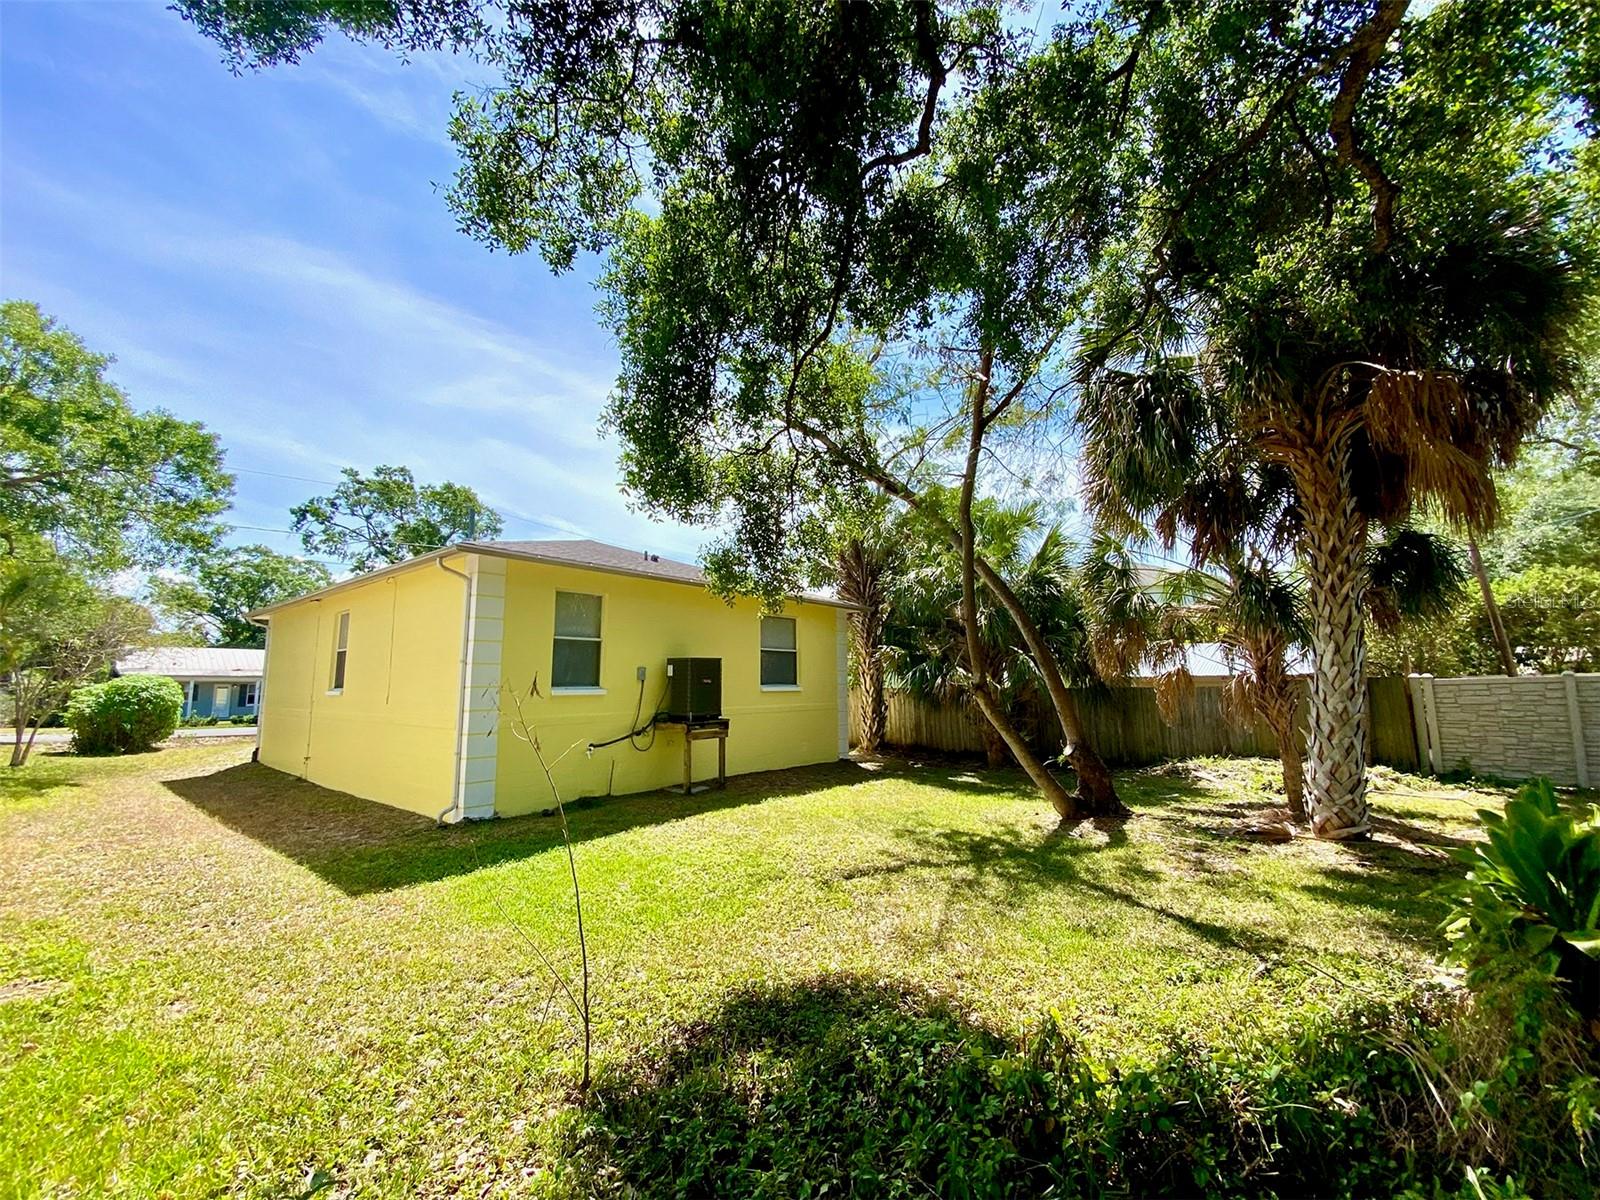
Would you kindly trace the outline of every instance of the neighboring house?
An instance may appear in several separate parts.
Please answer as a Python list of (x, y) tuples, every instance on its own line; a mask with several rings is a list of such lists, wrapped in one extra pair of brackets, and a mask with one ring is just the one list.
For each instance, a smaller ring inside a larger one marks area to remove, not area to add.
[[(730, 775), (834, 760), (849, 752), (845, 605), (824, 596), (792, 600), (778, 616), (763, 616), (755, 600), (726, 603), (707, 590), (698, 567), (591, 541), (464, 542), (250, 614), (268, 628), (259, 761), (325, 786), (447, 821), (524, 813), (549, 807), (553, 795), (530, 747), (512, 733), (516, 713), (504, 690), (514, 688), (549, 760), (564, 755), (554, 772), (563, 799), (643, 791), (683, 782), (684, 728), (664, 726), (633, 740), (626, 735), (650, 718), (666, 695), (668, 658), (720, 658), (722, 714), (729, 722), (725, 750)], [(718, 745), (710, 740), (691, 743), (696, 780), (716, 774)]]
[(258, 709), (264, 665), (264, 651), (257, 649), (198, 647), (159, 647), (130, 653), (113, 664), (113, 674), (119, 676), (143, 674), (170, 676), (184, 688), (183, 716), (216, 717), (221, 720), (240, 715), (254, 715)]
[[(1185, 666), (1197, 684), (1220, 684), (1226, 682), (1232, 675), (1244, 673), (1246, 665), (1236, 656), (1231, 662), (1225, 645), (1213, 643), (1192, 643), (1185, 650)], [(1291, 648), (1286, 664), (1289, 675), (1298, 677), (1310, 675), (1310, 663), (1305, 653)], [(1137, 685), (1153, 684), (1156, 678), (1165, 673), (1165, 668), (1157, 670), (1141, 663), (1131, 682)]]

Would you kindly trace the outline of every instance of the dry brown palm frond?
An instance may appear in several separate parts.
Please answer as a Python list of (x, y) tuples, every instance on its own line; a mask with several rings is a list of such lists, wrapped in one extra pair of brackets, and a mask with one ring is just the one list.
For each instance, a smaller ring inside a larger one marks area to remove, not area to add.
[(1158, 710), (1166, 721), (1171, 722), (1176, 720), (1184, 708), (1193, 698), (1195, 687), (1193, 675), (1186, 666), (1179, 666), (1167, 670), (1157, 675), (1153, 689)]
[(1490, 470), (1500, 455), (1500, 436), (1482, 418), (1481, 396), (1460, 373), (1447, 371), (1377, 369), (1367, 390), (1363, 416), (1366, 434), (1376, 450), (1394, 455), (1405, 463), (1406, 490), (1413, 500), (1431, 499), (1448, 519), (1462, 527), (1480, 531), (1492, 527), (1499, 508)]

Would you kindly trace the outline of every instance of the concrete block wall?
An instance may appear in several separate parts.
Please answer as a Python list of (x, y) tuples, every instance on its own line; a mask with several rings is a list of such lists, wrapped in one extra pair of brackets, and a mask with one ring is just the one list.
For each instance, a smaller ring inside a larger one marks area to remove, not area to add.
[(1600, 674), (1548, 676), (1411, 677), (1418, 746), (1435, 775), (1460, 770), (1512, 779), (1523, 779), (1542, 775), (1563, 786), (1590, 786), (1600, 774)]

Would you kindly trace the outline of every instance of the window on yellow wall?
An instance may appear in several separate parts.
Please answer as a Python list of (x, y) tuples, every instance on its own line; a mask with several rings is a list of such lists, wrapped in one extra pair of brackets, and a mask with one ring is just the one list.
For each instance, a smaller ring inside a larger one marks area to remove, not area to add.
[(798, 685), (796, 620), (792, 618), (765, 616), (761, 618), (761, 686), (766, 687), (792, 687)]
[(342, 691), (345, 684), (350, 618), (350, 612), (346, 610), (338, 615), (337, 620), (330, 685), (330, 691)]
[(553, 688), (598, 688), (600, 679), (602, 597), (596, 595), (561, 592), (555, 594), (555, 630), (551, 680)]

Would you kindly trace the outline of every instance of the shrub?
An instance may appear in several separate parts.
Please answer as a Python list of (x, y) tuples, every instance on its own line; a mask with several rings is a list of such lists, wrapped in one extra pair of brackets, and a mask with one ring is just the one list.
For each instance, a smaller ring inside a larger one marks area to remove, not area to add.
[[(627, 1070), (603, 1073), (576, 1130), (572, 1157), (578, 1192), (602, 1194), (944, 1196), (1491, 1196), (1583, 1194), (1593, 1128), (1593, 1050), (1566, 1013), (1551, 1012), (1545, 1025), (1499, 1020), (1498, 998), (1437, 989), (1308, 1018), (1295, 1034), (1224, 1050), (1178, 1039), (1152, 1061), (1121, 1067), (1084, 1056), (1059, 1016), (1021, 1045), (912, 990), (847, 979), (822, 979), (737, 992), (719, 1012)], [(1525, 1064), (1521, 1075), (1482, 1082), (1506, 1060)]]
[(1506, 805), (1503, 815), (1485, 809), (1480, 814), (1489, 840), (1459, 853), (1469, 868), (1465, 881), (1454, 891), (1452, 909), (1444, 927), (1455, 957), (1469, 968), (1471, 982), (1480, 983), (1532, 973), (1547, 980), (1560, 980), (1569, 999), (1585, 1019), (1600, 1017), (1600, 807), (1591, 807), (1585, 815), (1562, 808), (1548, 779), (1527, 782)]
[(73, 694), (66, 710), (67, 723), (73, 733), (73, 746), (76, 752), (87, 754), (119, 754), (147, 750), (173, 733), (177, 726), (183, 703), (183, 689), (172, 679), (161, 676), (129, 676), (82, 688)]

